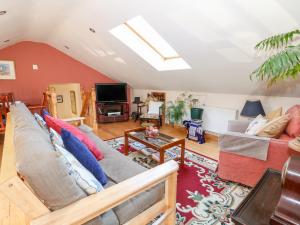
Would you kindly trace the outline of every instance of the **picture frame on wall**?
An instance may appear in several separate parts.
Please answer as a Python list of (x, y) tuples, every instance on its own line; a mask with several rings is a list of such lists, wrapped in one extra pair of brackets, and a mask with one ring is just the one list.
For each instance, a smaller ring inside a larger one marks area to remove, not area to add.
[(8, 60), (0, 60), (0, 80), (14, 80), (16, 79), (15, 68), (14, 61)]
[(63, 103), (63, 95), (57, 95), (57, 103)]

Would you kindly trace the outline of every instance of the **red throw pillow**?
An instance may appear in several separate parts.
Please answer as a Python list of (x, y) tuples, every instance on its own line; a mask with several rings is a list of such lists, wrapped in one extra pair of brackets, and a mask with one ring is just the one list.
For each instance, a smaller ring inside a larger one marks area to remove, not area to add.
[(61, 129), (63, 128), (69, 131), (70, 132), (83, 143), (84, 143), (91, 152), (96, 158), (98, 160), (100, 160), (104, 158), (103, 154), (91, 140), (87, 136), (87, 135), (82, 132), (77, 128), (59, 119), (54, 118), (48, 115), (45, 115), (45, 120), (47, 124), (48, 127), (50, 127), (60, 134), (61, 134)]
[(298, 137), (300, 134), (300, 105), (296, 105), (292, 107), (286, 112), (286, 114), (290, 114), (291, 118), (288, 124), (286, 129), (286, 133), (291, 137)]

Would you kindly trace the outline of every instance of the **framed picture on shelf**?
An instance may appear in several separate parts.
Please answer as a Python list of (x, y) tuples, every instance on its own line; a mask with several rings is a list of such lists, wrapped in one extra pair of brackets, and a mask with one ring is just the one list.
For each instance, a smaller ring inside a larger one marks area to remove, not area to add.
[(14, 61), (2, 60), (0, 60), (0, 79), (7, 80), (12, 80), (16, 79), (15, 72), (15, 70)]

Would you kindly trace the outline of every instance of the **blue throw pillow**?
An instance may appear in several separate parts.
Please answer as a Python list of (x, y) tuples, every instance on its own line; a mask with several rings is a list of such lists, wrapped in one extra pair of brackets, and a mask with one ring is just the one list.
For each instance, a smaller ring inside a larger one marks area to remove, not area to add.
[(41, 114), (43, 115), (41, 115), (44, 120), (45, 120), (45, 115), (51, 116), (49, 112), (45, 109), (43, 109)]
[(99, 182), (104, 186), (107, 182), (107, 178), (102, 169), (93, 155), (84, 144), (71, 133), (65, 129), (63, 127), (61, 130), (61, 136), (63, 140), (64, 145), (67, 150), (74, 155), (77, 160), (94, 175)]

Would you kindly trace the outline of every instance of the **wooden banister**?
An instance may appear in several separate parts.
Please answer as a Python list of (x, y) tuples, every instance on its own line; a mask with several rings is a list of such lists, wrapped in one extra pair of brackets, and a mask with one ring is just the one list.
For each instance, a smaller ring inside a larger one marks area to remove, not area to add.
[[(169, 214), (170, 221), (175, 221), (175, 212), (174, 198), (176, 198), (176, 188), (178, 164), (174, 161), (170, 161), (166, 163), (144, 172), (117, 184), (99, 193), (89, 196), (74, 203), (62, 209), (47, 214), (36, 219), (31, 222), (31, 225), (60, 225), (64, 224), (77, 225), (84, 223), (109, 210), (129, 199), (162, 182), (167, 180), (166, 186), (165, 201), (156, 203), (155, 213), (157, 213), (154, 217), (158, 215), (164, 210), (172, 209), (174, 212)], [(143, 216), (139, 221), (139, 225), (147, 224), (153, 217), (149, 218)], [(169, 225), (175, 225), (172, 223), (165, 223)]]
[[(95, 104), (96, 100), (96, 94), (94, 88), (93, 88), (89, 91), (85, 91), (82, 89), (81, 91), (83, 106), (81, 110), (80, 116), (76, 117), (66, 118), (63, 119), (64, 121), (72, 123), (73, 122), (80, 122), (81, 126), (84, 123), (90, 126), (95, 130), (97, 129), (96, 112)], [(58, 117), (57, 108), (57, 96), (55, 92), (56, 91), (52, 89), (46, 92), (46, 93), (48, 105), (48, 108), (51, 115), (56, 118)]]

